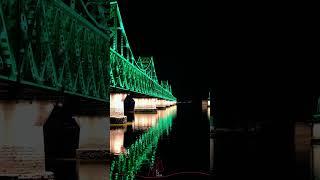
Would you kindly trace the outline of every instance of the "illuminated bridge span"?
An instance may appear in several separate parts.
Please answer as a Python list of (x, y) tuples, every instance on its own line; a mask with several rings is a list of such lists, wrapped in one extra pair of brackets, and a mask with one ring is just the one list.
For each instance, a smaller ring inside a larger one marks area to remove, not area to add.
[(1, 1), (1, 39), (0, 78), (6, 80), (34, 86), (84, 97), (101, 101), (109, 101), (109, 88), (131, 92), (172, 101), (176, 100), (172, 94), (171, 87), (166, 81), (159, 83), (156, 74), (152, 57), (140, 57), (136, 59), (130, 47), (121, 18), (117, 2), (106, 3), (106, 1), (74, 0), (64, 2), (60, 0), (25, 0), (20, 3), (20, 9), (17, 1)]
[[(40, 154), (35, 162), (38, 162), (30, 169), (25, 169), (25, 175), (44, 172), (44, 156), (58, 156), (64, 153), (51, 152), (50, 147), (59, 145), (66, 146), (70, 144), (52, 144), (50, 140), (58, 137), (63, 138), (63, 124), (78, 124), (74, 131), (80, 137), (73, 147), (77, 147), (77, 157), (84, 158), (87, 153), (86, 149), (100, 149), (89, 153), (97, 154), (101, 157), (109, 151), (109, 116), (124, 116), (123, 103), (128, 95), (135, 103), (135, 110), (153, 110), (157, 108), (164, 108), (175, 103), (176, 99), (172, 94), (172, 89), (167, 81), (159, 81), (156, 74), (153, 57), (135, 57), (130, 46), (122, 21), (118, 5), (115, 1), (99, 0), (0, 0), (0, 7), (0, 129), (0, 146), (0, 162), (2, 152), (8, 149), (22, 156), (29, 154)], [(0, 172), (11, 174), (20, 174), (14, 170), (19, 168), (19, 163), (12, 160), (10, 167), (0, 166)], [(43, 126), (45, 136), (41, 135)], [(23, 127), (16, 125), (24, 122)], [(69, 155), (76, 155), (73, 151)], [(45, 140), (47, 145), (42, 145)], [(14, 136), (14, 140), (9, 138)]]
[(132, 51), (127, 37), (125, 31), (121, 18), (119, 8), (116, 2), (111, 2), (110, 20), (111, 36), (110, 60), (111, 68), (110, 74), (111, 80), (111, 87), (114, 88), (138, 93), (154, 97), (165, 99), (171, 101), (175, 101), (176, 99), (172, 94), (171, 86), (168, 83), (168, 81), (162, 81), (159, 84), (154, 65), (153, 57), (140, 57), (136, 60)]

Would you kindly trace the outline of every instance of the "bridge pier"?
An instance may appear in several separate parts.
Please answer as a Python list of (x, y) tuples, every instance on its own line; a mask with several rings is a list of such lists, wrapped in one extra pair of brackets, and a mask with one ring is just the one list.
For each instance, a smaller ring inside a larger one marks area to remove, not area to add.
[(202, 111), (207, 111), (209, 106), (209, 101), (207, 100), (203, 100), (201, 101), (202, 105)]
[(318, 122), (313, 122), (312, 133), (312, 137), (314, 142), (319, 143), (320, 141), (320, 123)]
[(320, 142), (320, 113), (317, 112), (315, 115), (313, 115), (312, 131), (312, 137), (314, 142)]
[(163, 110), (166, 109), (167, 105), (168, 107), (166, 100), (162, 99), (157, 99), (157, 109)]
[[(75, 175), (79, 176), (79, 180), (85, 179), (93, 173), (96, 175), (86, 179), (101, 179), (101, 177), (107, 177), (106, 172), (101, 169), (107, 169), (110, 151), (109, 140), (109, 104), (105, 103), (91, 102), (86, 100), (73, 97), (64, 97), (62, 102), (54, 107), (44, 127), (46, 165), (46, 169), (54, 172), (56, 179), (64, 179), (66, 174), (70, 177)], [(93, 166), (98, 168), (93, 170)], [(76, 172), (72, 171), (77, 168)]]
[(155, 98), (134, 98), (135, 104), (135, 113), (147, 113), (156, 114), (157, 112), (157, 99)]
[(16, 176), (31, 179), (43, 178), (48, 180), (53, 174), (45, 171), (45, 159), (44, 144), (43, 127), (54, 106), (54, 104), (48, 101), (0, 101), (0, 175)]
[(77, 149), (77, 159), (82, 160), (99, 161), (103, 161), (107, 160), (109, 156), (110, 142), (110, 138), (109, 131), (110, 127), (109, 118), (105, 116), (76, 116), (75, 118), (80, 128), (79, 145), (79, 149)]
[(169, 106), (173, 106), (176, 105), (176, 101), (167, 101), (169, 102)]
[(128, 94), (122, 93), (110, 93), (110, 118), (111, 124), (120, 124), (125, 123), (127, 122), (127, 118), (124, 114), (124, 101), (127, 95)]
[(166, 109), (166, 108), (174, 105), (177, 103), (174, 101), (170, 101), (162, 99), (158, 99), (157, 104), (157, 108), (160, 109)]

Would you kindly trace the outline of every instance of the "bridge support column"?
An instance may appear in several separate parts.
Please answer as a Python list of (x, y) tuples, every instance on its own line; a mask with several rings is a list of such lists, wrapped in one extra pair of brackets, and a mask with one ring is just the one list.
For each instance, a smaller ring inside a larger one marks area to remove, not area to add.
[(320, 114), (318, 113), (314, 115), (313, 114), (312, 133), (312, 137), (315, 142), (320, 142)]
[(127, 95), (128, 94), (122, 93), (110, 93), (110, 120), (112, 124), (118, 124), (125, 123), (127, 122), (127, 118), (124, 114), (124, 101)]
[(202, 100), (202, 109), (203, 111), (207, 111), (208, 109), (208, 100)]
[(312, 128), (313, 130), (312, 134), (314, 142), (315, 141), (320, 142), (320, 122), (314, 122), (313, 124), (313, 128)]
[(0, 176), (13, 176), (22, 177), (30, 179), (41, 179), (39, 178), (48, 179), (53, 175), (45, 171), (44, 137), (43, 134), (43, 126), (51, 112), (54, 106), (53, 104), (48, 101), (0, 101)]
[(110, 148), (110, 136), (109, 132), (110, 126), (110, 122), (108, 117), (98, 116), (79, 116), (75, 118), (80, 128), (79, 147), (77, 151), (77, 159), (82, 160), (104, 161), (109, 158)]
[(167, 102), (169, 106), (173, 106), (177, 104), (176, 103), (175, 101), (167, 101)]
[(155, 98), (134, 98), (135, 104), (135, 113), (149, 113), (156, 114), (157, 112), (157, 99)]
[(174, 105), (177, 103), (174, 101), (162, 100), (162, 104), (164, 104), (161, 106), (169, 107)]
[(166, 109), (167, 105), (167, 104), (166, 100), (162, 99), (157, 99), (157, 109), (164, 110), (162, 109)]

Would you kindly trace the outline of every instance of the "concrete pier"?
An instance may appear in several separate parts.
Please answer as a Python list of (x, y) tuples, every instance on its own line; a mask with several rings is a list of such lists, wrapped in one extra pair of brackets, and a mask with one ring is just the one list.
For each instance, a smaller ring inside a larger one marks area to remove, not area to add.
[(161, 110), (166, 109), (168, 107), (172, 106), (176, 104), (176, 101), (170, 101), (162, 99), (158, 99), (157, 102), (157, 108)]
[(110, 96), (110, 120), (111, 124), (122, 124), (127, 122), (127, 118), (124, 114), (124, 102), (126, 98), (127, 94), (123, 93), (111, 93)]
[(314, 141), (316, 141), (320, 142), (320, 123), (318, 122), (314, 122), (313, 124), (313, 128), (312, 137)]
[(317, 143), (319, 144), (320, 140), (320, 115), (319, 113), (315, 113), (317, 114), (313, 115), (312, 130), (312, 140)]
[(135, 104), (135, 113), (147, 113), (156, 114), (157, 112), (157, 99), (155, 98), (134, 98)]
[(109, 131), (110, 127), (110, 122), (108, 117), (96, 116), (79, 116), (75, 118), (80, 128), (79, 147), (77, 150), (77, 159), (83, 160), (98, 161), (104, 161), (108, 159), (110, 151), (110, 135)]
[(0, 175), (16, 176), (19, 178), (38, 179), (37, 178), (52, 179), (52, 173), (45, 171), (45, 161), (44, 144), (43, 127), (54, 106), (54, 104), (48, 101), (0, 101)]
[(206, 100), (202, 100), (202, 111), (207, 111), (208, 107), (208, 101)]
[(162, 99), (157, 99), (157, 109), (164, 110), (165, 108), (166, 110), (167, 104), (166, 100)]

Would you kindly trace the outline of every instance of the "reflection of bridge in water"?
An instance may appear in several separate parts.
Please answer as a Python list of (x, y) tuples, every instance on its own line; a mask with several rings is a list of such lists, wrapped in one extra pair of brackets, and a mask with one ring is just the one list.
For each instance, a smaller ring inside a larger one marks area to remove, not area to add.
[[(156, 153), (158, 141), (164, 134), (168, 134), (170, 130), (173, 120), (176, 115), (176, 106), (172, 106), (164, 110), (159, 110), (157, 114), (136, 114), (133, 122), (131, 127), (133, 131), (137, 131), (136, 139), (130, 139), (131, 138), (124, 135), (130, 126), (121, 128), (117, 127), (111, 130), (111, 150), (116, 154), (120, 154), (113, 161), (111, 165), (110, 173), (110, 179), (125, 178), (133, 178), (142, 165), (146, 163), (154, 163), (155, 158), (154, 154)], [(127, 144), (125, 153), (122, 151), (122, 147), (124, 147), (125, 137), (133, 141)]]
[(137, 132), (138, 136), (149, 129), (156, 126), (158, 122), (167, 117), (170, 116), (174, 115), (176, 112), (176, 106), (171, 106), (173, 107), (170, 107), (165, 110), (158, 110), (157, 114), (141, 114), (139, 113), (134, 115), (134, 119), (132, 123), (128, 123), (128, 125), (119, 125), (111, 126), (110, 135), (111, 152), (117, 154), (121, 152), (121, 147), (124, 147), (125, 137), (125, 133), (129, 130), (127, 129), (132, 129), (133, 132)]

